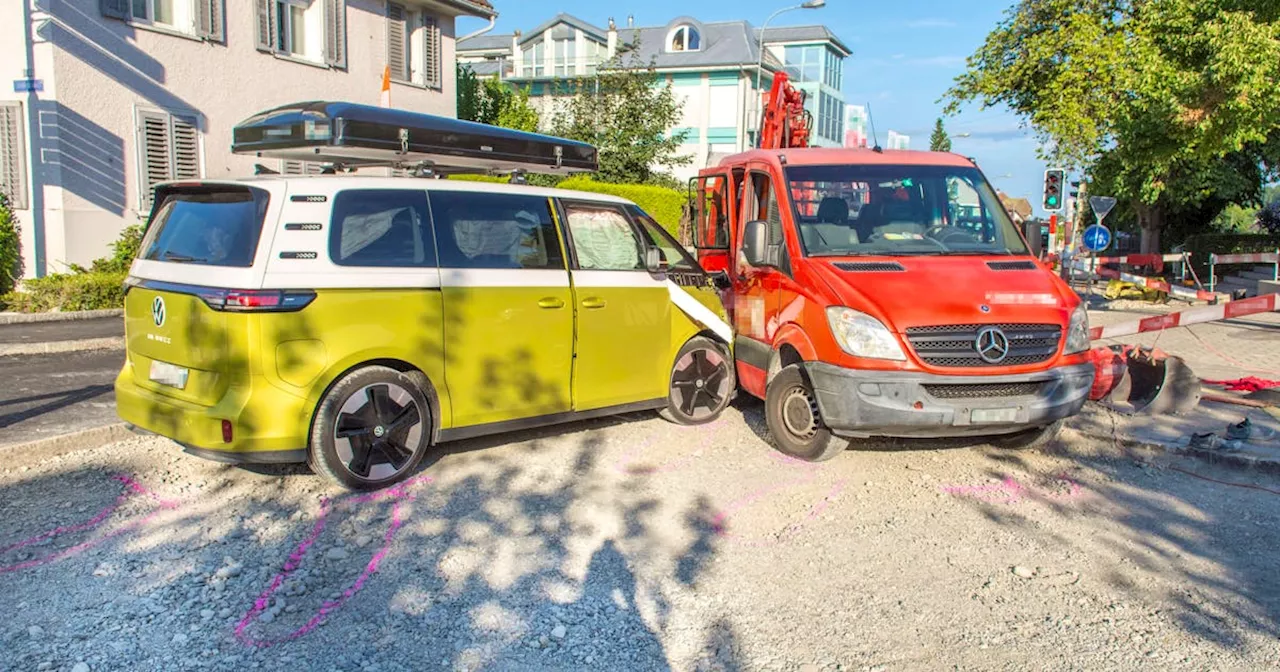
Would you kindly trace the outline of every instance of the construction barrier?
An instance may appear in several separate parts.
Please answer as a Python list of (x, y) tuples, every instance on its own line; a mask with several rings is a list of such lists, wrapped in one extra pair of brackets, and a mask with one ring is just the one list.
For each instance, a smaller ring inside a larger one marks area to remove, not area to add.
[[(1161, 279), (1151, 278), (1105, 268), (1095, 268), (1092, 272), (1103, 278), (1116, 279), (1159, 291), (1181, 299), (1205, 301), (1215, 301), (1227, 297), (1208, 291), (1173, 285)], [(1089, 269), (1077, 261), (1076, 269), (1088, 273)], [(1122, 259), (1126, 257), (1118, 257), (1110, 259)]]
[(1217, 283), (1216, 265), (1239, 264), (1272, 264), (1274, 268), (1272, 281), (1280, 281), (1280, 248), (1276, 252), (1268, 253), (1248, 253), (1221, 255), (1209, 254), (1209, 277), (1208, 290), (1213, 292)]
[(1199, 307), (1164, 315), (1154, 316), (1135, 321), (1112, 325), (1095, 327), (1090, 330), (1090, 340), (1107, 339), (1161, 330), (1180, 326), (1231, 319), (1248, 315), (1280, 310), (1280, 302), (1277, 294), (1267, 294), (1251, 298), (1213, 306)]

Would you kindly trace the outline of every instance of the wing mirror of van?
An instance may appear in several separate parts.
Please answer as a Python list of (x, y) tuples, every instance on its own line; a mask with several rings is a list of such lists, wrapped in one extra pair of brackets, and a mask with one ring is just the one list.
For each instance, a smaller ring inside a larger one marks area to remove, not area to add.
[(665, 273), (668, 265), (661, 250), (656, 247), (648, 247), (645, 253), (645, 264), (647, 271), (654, 274)]
[(768, 223), (762, 220), (756, 220), (745, 223), (742, 246), (743, 254), (748, 264), (757, 267), (761, 267), (774, 265), (770, 258), (769, 249), (767, 242)]

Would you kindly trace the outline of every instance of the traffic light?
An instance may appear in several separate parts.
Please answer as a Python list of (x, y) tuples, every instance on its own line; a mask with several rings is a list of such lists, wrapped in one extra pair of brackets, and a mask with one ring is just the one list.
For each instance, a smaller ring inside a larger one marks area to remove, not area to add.
[(1068, 193), (1070, 198), (1077, 198), (1079, 194), (1078, 188), (1080, 187), (1080, 181), (1071, 181), (1070, 184), (1071, 189)]
[(1063, 193), (1064, 171), (1060, 169), (1051, 169), (1045, 171), (1045, 175), (1043, 209), (1050, 212), (1061, 210), (1063, 206)]

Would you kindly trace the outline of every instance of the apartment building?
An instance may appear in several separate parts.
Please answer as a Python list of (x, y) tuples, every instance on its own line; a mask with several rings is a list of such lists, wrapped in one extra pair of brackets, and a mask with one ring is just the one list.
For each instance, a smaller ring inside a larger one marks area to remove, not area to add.
[(821, 25), (770, 28), (763, 34), (746, 21), (704, 22), (685, 15), (660, 26), (617, 26), (611, 18), (603, 28), (569, 14), (560, 14), (528, 30), (504, 34), (488, 34), (458, 41), (457, 59), (482, 77), (496, 77), (529, 88), (533, 101), (545, 112), (552, 111), (562, 81), (591, 76), (620, 50), (633, 51), (639, 63), (653, 62), (662, 79), (671, 85), (683, 105), (683, 120), (669, 132), (683, 137), (682, 153), (692, 161), (676, 173), (679, 178), (691, 177), (702, 167), (716, 164), (722, 156), (754, 146), (761, 92), (771, 86), (773, 72), (785, 69), (797, 87), (807, 91), (807, 105), (815, 120), (811, 143), (820, 146), (840, 146), (844, 141), (843, 62), (852, 52), (832, 31)]
[(255, 163), (290, 172), (310, 167), (266, 162), (229, 153), (233, 125), (261, 110), (290, 102), (331, 99), (378, 104), (384, 68), (391, 67), (393, 106), (423, 112), (456, 117), (454, 20), (460, 16), (495, 17), (489, 0), (55, 0), (18, 0), (22, 14), (0, 23), (0, 78), (13, 82), (0, 89), (0, 189), (10, 197), (21, 225), (25, 276), (40, 276), (101, 257), (124, 226), (146, 218), (153, 184), (169, 179), (238, 177), (252, 173)]

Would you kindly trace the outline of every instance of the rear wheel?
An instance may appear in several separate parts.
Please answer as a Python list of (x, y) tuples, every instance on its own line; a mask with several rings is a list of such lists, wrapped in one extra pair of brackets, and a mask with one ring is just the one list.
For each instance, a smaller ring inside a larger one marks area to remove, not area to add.
[(664, 418), (677, 424), (688, 425), (704, 424), (716, 420), (731, 401), (735, 387), (735, 375), (732, 361), (726, 349), (716, 341), (700, 336), (689, 340), (677, 355), (670, 377), (667, 408), (659, 412)]
[(425, 391), (427, 384), (426, 377), (417, 372), (402, 373), (386, 367), (370, 366), (350, 372), (333, 385), (320, 402), (313, 424), (310, 445), (310, 463), (316, 471), (346, 487), (354, 489), (376, 489), (402, 480), (420, 463), (430, 443), (431, 416)]
[(811, 462), (826, 461), (838, 455), (847, 448), (847, 441), (833, 435), (823, 423), (815, 396), (801, 367), (794, 364), (782, 368), (767, 385), (765, 407), (766, 421), (778, 451), (795, 458)]
[(1048, 425), (1013, 434), (996, 437), (989, 440), (992, 445), (1000, 448), (1018, 450), (1041, 449), (1051, 444), (1057, 437), (1066, 420), (1058, 420)]

